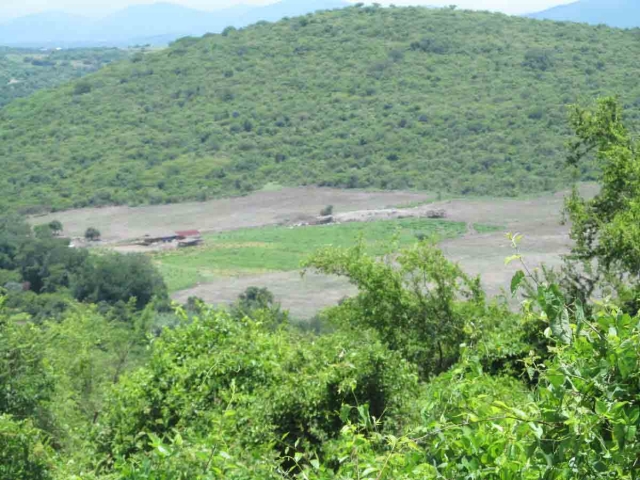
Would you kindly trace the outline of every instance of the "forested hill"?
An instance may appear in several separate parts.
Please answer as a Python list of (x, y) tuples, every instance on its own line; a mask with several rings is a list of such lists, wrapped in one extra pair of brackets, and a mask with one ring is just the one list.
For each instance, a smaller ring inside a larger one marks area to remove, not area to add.
[(79, 49), (65, 50), (47, 50), (0, 47), (0, 107), (17, 98), (25, 97), (40, 89), (54, 87), (95, 71), (111, 62), (125, 58), (129, 55), (129, 51), (112, 48)]
[(602, 94), (618, 94), (625, 105), (627, 118), (632, 124), (640, 119), (640, 37), (634, 32), (575, 24), (563, 24), (451, 9), (352, 7), (345, 10), (321, 13), (195, 39), (182, 39), (166, 50), (114, 64), (75, 83), (16, 102), (0, 110), (0, 201), (3, 208), (20, 207), (24, 212), (44, 205), (58, 209), (102, 204), (176, 201), (247, 192), (269, 183), (333, 185), (343, 187), (417, 188), (468, 194), (510, 195), (551, 189), (569, 181), (571, 174), (564, 169), (565, 144), (568, 137), (567, 106)]

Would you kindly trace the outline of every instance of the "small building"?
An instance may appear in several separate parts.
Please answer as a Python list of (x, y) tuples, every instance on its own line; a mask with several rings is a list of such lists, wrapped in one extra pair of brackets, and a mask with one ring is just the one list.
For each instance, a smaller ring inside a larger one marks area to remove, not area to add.
[(199, 245), (202, 244), (202, 239), (198, 237), (191, 237), (183, 240), (179, 240), (178, 243), (178, 248), (194, 247)]
[(184, 231), (178, 231), (176, 232), (178, 243), (178, 248), (181, 248), (197, 246), (201, 244), (202, 240), (200, 231), (196, 230), (186, 230)]
[(179, 239), (176, 233), (165, 233), (160, 235), (146, 235), (141, 239), (141, 243), (145, 245), (150, 245), (160, 243), (170, 243)]
[(183, 231), (176, 231), (175, 233), (178, 240), (201, 238), (201, 234), (199, 230), (185, 230)]

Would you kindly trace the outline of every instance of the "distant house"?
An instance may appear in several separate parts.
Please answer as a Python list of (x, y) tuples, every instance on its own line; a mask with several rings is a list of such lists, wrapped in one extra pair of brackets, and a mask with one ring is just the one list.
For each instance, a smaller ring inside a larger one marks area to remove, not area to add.
[(158, 235), (146, 235), (140, 239), (138, 243), (142, 245), (153, 245), (161, 243), (169, 243), (178, 242), (179, 247), (199, 245), (202, 241), (200, 231), (196, 230), (187, 230), (183, 231), (178, 231), (170, 233), (169, 232)]
[(199, 245), (202, 243), (201, 233), (197, 230), (187, 230), (183, 231), (177, 231), (176, 233), (178, 241), (178, 248), (191, 247)]
[(183, 231), (177, 231), (175, 232), (177, 240), (191, 239), (200, 238), (201, 234), (199, 230), (187, 230)]
[(160, 243), (169, 243), (178, 240), (178, 237), (176, 233), (163, 233), (165, 234), (151, 236), (146, 234), (142, 239), (142, 244), (146, 245), (150, 245)]

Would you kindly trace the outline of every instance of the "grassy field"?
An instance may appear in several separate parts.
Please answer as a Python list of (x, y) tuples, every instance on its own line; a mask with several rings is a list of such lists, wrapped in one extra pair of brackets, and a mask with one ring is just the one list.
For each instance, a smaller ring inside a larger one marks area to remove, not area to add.
[(477, 234), (484, 234), (504, 231), (506, 227), (499, 225), (491, 225), (475, 223), (473, 224), (473, 228)]
[(302, 260), (317, 249), (328, 246), (347, 247), (353, 245), (361, 235), (372, 254), (383, 255), (391, 242), (395, 240), (400, 247), (414, 243), (418, 237), (428, 237), (440, 240), (458, 237), (466, 232), (466, 224), (462, 222), (428, 219), (402, 219), (363, 223), (352, 223), (292, 228), (288, 227), (269, 227), (244, 229), (206, 236), (204, 246), (197, 248), (173, 251), (156, 255), (155, 259), (172, 293), (218, 277), (281, 271), (289, 271), (298, 269)]

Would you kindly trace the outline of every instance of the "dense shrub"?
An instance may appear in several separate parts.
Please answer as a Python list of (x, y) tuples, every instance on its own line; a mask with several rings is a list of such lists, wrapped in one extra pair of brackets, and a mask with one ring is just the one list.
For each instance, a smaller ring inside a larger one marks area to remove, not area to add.
[(395, 258), (399, 268), (390, 261), (383, 261), (367, 254), (362, 243), (350, 249), (325, 249), (314, 255), (305, 263), (305, 267), (328, 274), (345, 276), (359, 288), (359, 294), (331, 310), (331, 315), (340, 323), (358, 328), (370, 328), (378, 332), (381, 338), (392, 350), (396, 350), (417, 366), (424, 377), (444, 371), (456, 361), (459, 353), (458, 347), (466, 338), (465, 331), (468, 322), (476, 322), (477, 329), (485, 316), (484, 295), (480, 287), (479, 279), (471, 279), (456, 265), (446, 260), (442, 252), (427, 242), (423, 242), (412, 248), (403, 250)]
[(47, 445), (44, 435), (34, 427), (29, 420), (18, 421), (7, 415), (0, 414), (0, 480), (49, 480), (54, 478), (51, 471), (53, 463), (52, 458), (53, 456)]
[(162, 438), (176, 431), (186, 431), (203, 436), (223, 420), (226, 412), (233, 411), (233, 425), (243, 426), (241, 431), (226, 431), (245, 445), (272, 445), (286, 463), (286, 448), (318, 448), (326, 440), (337, 436), (346, 420), (339, 415), (344, 404), (367, 404), (372, 414), (392, 425), (415, 394), (416, 378), (409, 366), (367, 334), (368, 341), (362, 342), (348, 335), (336, 334), (312, 340), (284, 330), (273, 332), (248, 319), (241, 322), (225, 313), (208, 310), (189, 324), (164, 333), (155, 343), (149, 365), (123, 379), (115, 391), (103, 416), (99, 436), (102, 449), (116, 455), (129, 455), (147, 447), (136, 440), (140, 432), (153, 433)]
[(87, 259), (74, 277), (71, 286), (74, 297), (81, 301), (96, 303), (105, 302), (111, 304), (122, 303), (126, 304), (133, 299), (138, 308), (143, 308), (155, 297), (162, 299), (167, 297), (167, 290), (163, 278), (147, 256), (139, 254), (124, 255), (118, 254), (108, 254), (100, 256), (94, 256)]

